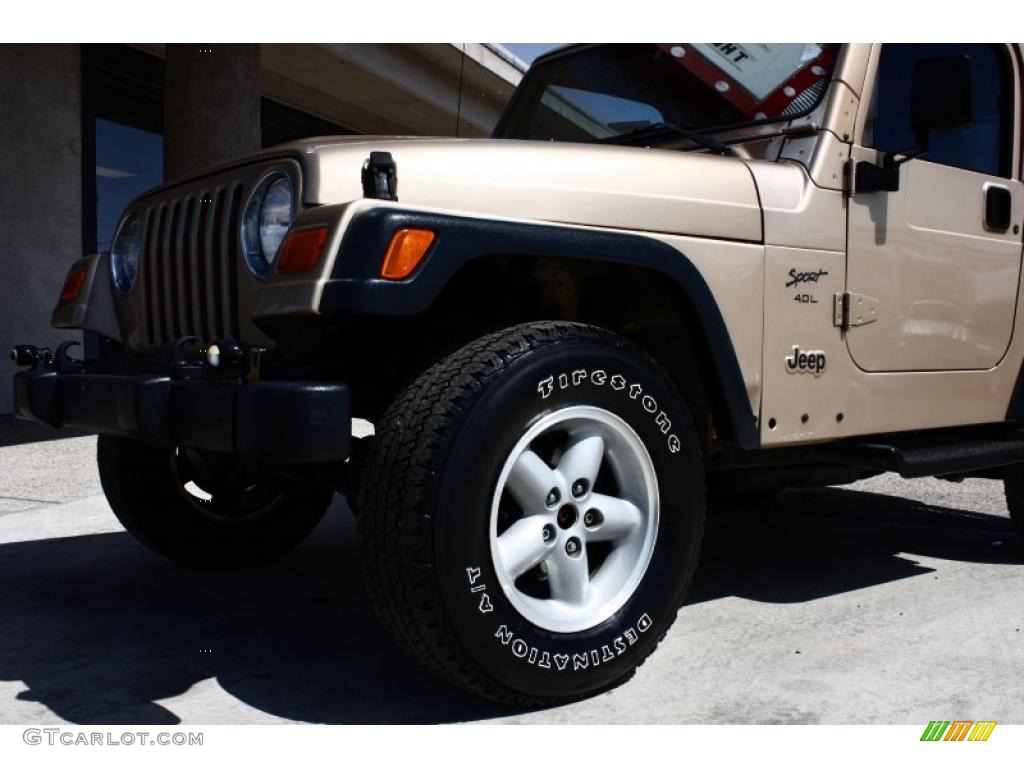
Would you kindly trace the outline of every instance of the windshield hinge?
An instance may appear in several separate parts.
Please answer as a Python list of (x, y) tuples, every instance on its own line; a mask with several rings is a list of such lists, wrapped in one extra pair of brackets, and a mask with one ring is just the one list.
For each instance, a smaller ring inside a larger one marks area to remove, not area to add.
[(845, 197), (852, 198), (856, 190), (856, 160), (851, 156), (845, 162), (843, 168), (843, 189)]
[(808, 121), (789, 125), (781, 129), (780, 133), (788, 138), (804, 138), (816, 135), (819, 131), (819, 126), (812, 121)]
[(834, 295), (833, 325), (845, 330), (854, 327), (861, 326), (875, 322), (878, 318), (878, 307), (879, 303), (876, 299), (862, 294), (849, 292), (841, 292)]

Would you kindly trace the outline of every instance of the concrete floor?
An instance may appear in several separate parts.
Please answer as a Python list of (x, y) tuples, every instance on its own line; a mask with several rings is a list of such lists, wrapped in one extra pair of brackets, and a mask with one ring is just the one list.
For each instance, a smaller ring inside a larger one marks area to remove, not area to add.
[(992, 719), (1024, 724), (1024, 562), (1008, 522), (1000, 483), (973, 479), (957, 485), (884, 476), (848, 488), (788, 492), (778, 513), (714, 509), (695, 590), (665, 642), (631, 682), (608, 694), (565, 708), (523, 713), (504, 710), (436, 684), (396, 650), (377, 625), (360, 582), (354, 525), (340, 497), (311, 539), (278, 564), (239, 573), (198, 573), (176, 567), (147, 552), (119, 528), (101, 494), (93, 463), (94, 437), (18, 444), (22, 437), (0, 444), (0, 723), (171, 724), (306, 722), (349, 723), (422, 723), (487, 720), (554, 723), (895, 723), (922, 725), (933, 719)]

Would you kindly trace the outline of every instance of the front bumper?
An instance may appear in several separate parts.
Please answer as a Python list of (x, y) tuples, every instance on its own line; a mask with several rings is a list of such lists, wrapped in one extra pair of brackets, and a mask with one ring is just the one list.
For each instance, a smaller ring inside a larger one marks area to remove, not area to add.
[(43, 367), (15, 374), (15, 416), (46, 424), (135, 438), (171, 445), (232, 453), (248, 459), (285, 464), (340, 462), (349, 456), (351, 437), (350, 388), (342, 383), (282, 380), (179, 380), (164, 375), (61, 372)]

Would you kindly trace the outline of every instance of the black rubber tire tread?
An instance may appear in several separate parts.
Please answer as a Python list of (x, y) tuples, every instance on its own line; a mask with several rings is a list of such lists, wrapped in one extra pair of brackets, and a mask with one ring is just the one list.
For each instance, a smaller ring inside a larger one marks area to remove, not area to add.
[[(443, 470), (443, 461), (463, 419), (478, 395), (515, 360), (564, 341), (588, 341), (627, 349), (659, 372), (658, 364), (636, 345), (620, 336), (596, 327), (566, 321), (526, 323), (484, 336), (459, 349), (423, 373), (397, 397), (376, 425), (376, 439), (363, 469), (356, 506), (357, 522), (362, 545), (362, 564), (368, 592), (378, 618), (395, 642), (426, 670), (455, 687), (496, 702), (518, 708), (542, 708), (587, 698), (622, 684), (621, 678), (599, 690), (568, 697), (547, 698), (523, 694), (498, 683), (479, 667), (461, 645), (447, 618), (433, 570), (431, 514), (436, 479)], [(654, 652), (675, 620), (675, 614), (627, 679)], [(696, 566), (695, 557), (682, 589), (685, 596)], [(704, 519), (701, 515), (697, 538), (698, 549), (704, 532)], [(700, 498), (704, 498), (703, 476), (699, 478)]]
[(1024, 465), (1014, 465), (1007, 468), (1004, 481), (1004, 489), (1007, 505), (1011, 520), (1015, 527), (1021, 547), (1024, 550)]
[(100, 435), (97, 444), (97, 461), (101, 483), (108, 502), (118, 520), (135, 539), (154, 552), (175, 562), (202, 568), (218, 568), (259, 564), (281, 556), (302, 542), (321, 520), (334, 495), (328, 491), (297, 485), (284, 491), (282, 499), (256, 519), (225, 524), (195, 508), (174, 484), (167, 448), (152, 446), (130, 438)]

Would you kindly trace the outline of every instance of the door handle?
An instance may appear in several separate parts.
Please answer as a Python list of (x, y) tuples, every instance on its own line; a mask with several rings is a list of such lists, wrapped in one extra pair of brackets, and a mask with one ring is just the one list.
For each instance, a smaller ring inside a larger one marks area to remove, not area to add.
[(1008, 188), (995, 185), (986, 185), (985, 194), (985, 227), (990, 230), (1000, 232), (1005, 232), (1009, 229), (1011, 222), (1011, 194)]

